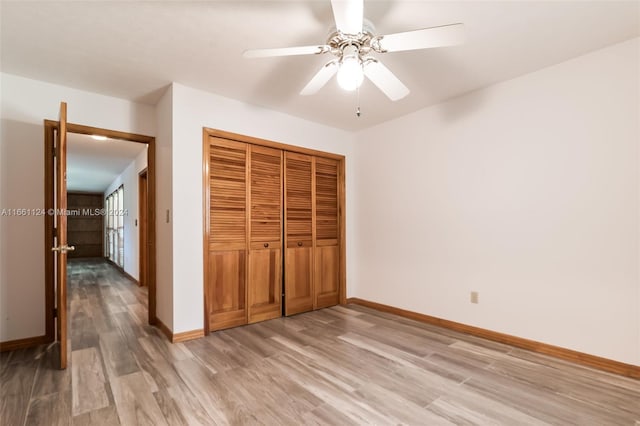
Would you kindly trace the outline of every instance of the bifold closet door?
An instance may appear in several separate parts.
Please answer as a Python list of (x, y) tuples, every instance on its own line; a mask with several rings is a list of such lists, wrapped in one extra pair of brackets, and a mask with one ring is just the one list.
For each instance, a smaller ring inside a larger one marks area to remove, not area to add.
[(249, 172), (250, 180), (250, 223), (248, 302), (248, 322), (251, 323), (281, 317), (282, 279), (282, 168), (283, 151), (250, 144), (249, 148), (250, 168)]
[(339, 188), (340, 162), (336, 160), (317, 157), (315, 161), (315, 221), (316, 235), (314, 273), (314, 294), (315, 298), (314, 305), (316, 309), (336, 305), (340, 303), (340, 255), (339, 232)]
[(289, 315), (312, 310), (314, 298), (313, 285), (313, 157), (295, 153), (285, 152), (285, 172), (284, 176), (285, 200), (285, 314)]
[(210, 331), (246, 324), (247, 320), (246, 300), (247, 240), (247, 206), (248, 144), (211, 137), (204, 153), (209, 157), (208, 168), (209, 229), (207, 233), (209, 236), (207, 257), (206, 284), (207, 293), (206, 304)]

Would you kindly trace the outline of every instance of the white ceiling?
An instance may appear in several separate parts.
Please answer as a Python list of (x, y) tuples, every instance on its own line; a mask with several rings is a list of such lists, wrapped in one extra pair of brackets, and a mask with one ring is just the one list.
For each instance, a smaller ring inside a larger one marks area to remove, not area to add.
[(333, 126), (353, 130), (370, 126), (468, 92), (548, 66), (640, 35), (640, 2), (589, 1), (513, 1), (493, 2), (471, 1), (365, 1), (365, 16), (375, 24), (379, 35), (458, 22), (466, 24), (467, 43), (462, 46), (381, 55), (384, 62), (411, 90), (411, 94), (401, 101), (391, 102), (368, 81), (362, 85), (360, 97), (362, 117), (355, 117), (356, 95), (339, 90), (334, 79), (316, 95), (303, 97), (297, 94), (322, 65), (330, 59), (328, 55), (243, 60), (242, 53), (247, 48), (281, 47), (324, 43), (333, 19), (329, 0), (301, 1), (235, 1), (197, 2), (45, 1), (1, 2), (1, 71), (128, 99), (154, 104), (168, 84), (172, 81)]
[(68, 133), (67, 158), (67, 191), (96, 192), (104, 192), (115, 179), (119, 175), (125, 170), (140, 153), (146, 150), (146, 144), (110, 139), (103, 141), (97, 141), (86, 135)]

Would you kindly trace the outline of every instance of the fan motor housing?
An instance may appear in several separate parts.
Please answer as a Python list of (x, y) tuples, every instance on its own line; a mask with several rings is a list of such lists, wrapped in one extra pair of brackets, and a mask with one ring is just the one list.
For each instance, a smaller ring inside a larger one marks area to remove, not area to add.
[(372, 50), (380, 52), (379, 45), (380, 37), (374, 35), (375, 31), (375, 27), (370, 21), (364, 18), (363, 23), (363, 31), (357, 34), (347, 34), (337, 31), (335, 27), (330, 28), (328, 39), (326, 43), (330, 48), (330, 52), (341, 59), (347, 46), (352, 46), (356, 47), (359, 53), (360, 57), (367, 55)]

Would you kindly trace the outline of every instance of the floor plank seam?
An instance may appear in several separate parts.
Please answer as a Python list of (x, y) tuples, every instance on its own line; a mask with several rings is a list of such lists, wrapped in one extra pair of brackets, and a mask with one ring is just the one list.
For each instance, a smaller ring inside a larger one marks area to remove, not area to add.
[(36, 356), (35, 360), (37, 360), (37, 365), (36, 370), (34, 374), (33, 380), (31, 384), (30, 389), (27, 406), (25, 415), (24, 416), (24, 420), (23, 425), (26, 425), (27, 420), (32, 406), (33, 400), (33, 395), (37, 378), (39, 371), (38, 371), (41, 367), (41, 360)]

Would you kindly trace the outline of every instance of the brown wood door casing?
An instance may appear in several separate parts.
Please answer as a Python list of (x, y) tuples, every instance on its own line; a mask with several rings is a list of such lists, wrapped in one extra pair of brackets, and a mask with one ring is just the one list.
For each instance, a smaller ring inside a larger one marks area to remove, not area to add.
[[(156, 221), (155, 186), (155, 137), (66, 122), (66, 132), (71, 133), (104, 136), (113, 139), (128, 141), (147, 145), (147, 174), (148, 193), (147, 216), (149, 225), (147, 234), (148, 240), (148, 273), (147, 280), (149, 289), (148, 294), (148, 323), (153, 326), (157, 323), (156, 312), (156, 267), (155, 244), (156, 236), (155, 227)], [(45, 299), (46, 337), (47, 342), (53, 342), (56, 338), (56, 322), (55, 312), (57, 300), (56, 285), (56, 276), (57, 272), (55, 254), (51, 249), (55, 244), (54, 230), (56, 226), (56, 215), (44, 215), (44, 222), (45, 277), (44, 284)], [(44, 147), (45, 169), (44, 206), (47, 211), (56, 207), (54, 195), (56, 191), (55, 173), (57, 158), (55, 152), (55, 141), (61, 127), (59, 121), (44, 119)]]
[(139, 173), (138, 184), (139, 208), (138, 207), (139, 217), (138, 221), (139, 241), (139, 286), (148, 286), (149, 265), (148, 252), (148, 234), (149, 224), (147, 210), (148, 212), (148, 174), (147, 169), (145, 169)]

